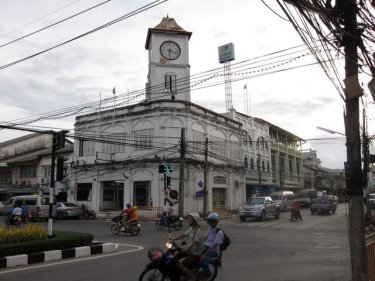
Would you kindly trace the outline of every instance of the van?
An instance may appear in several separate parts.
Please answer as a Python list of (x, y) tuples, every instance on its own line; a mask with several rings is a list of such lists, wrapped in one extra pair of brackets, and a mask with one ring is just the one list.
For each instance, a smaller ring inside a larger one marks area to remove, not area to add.
[[(9, 198), (4, 204), (2, 211), (3, 216), (4, 214), (5, 216), (14, 205), (22, 206), (20, 205), (25, 205), (29, 207), (29, 210), (32, 214), (32, 219), (48, 219), (49, 215), (49, 196), (33, 195), (20, 195), (22, 196), (17, 196)], [(54, 196), (52, 213), (53, 217), (56, 217), (56, 199)]]
[(279, 202), (278, 203), (280, 207), (280, 210), (284, 212), (285, 211), (291, 210), (295, 197), (294, 192), (290, 191), (277, 191), (272, 193), (270, 195), (273, 201)]

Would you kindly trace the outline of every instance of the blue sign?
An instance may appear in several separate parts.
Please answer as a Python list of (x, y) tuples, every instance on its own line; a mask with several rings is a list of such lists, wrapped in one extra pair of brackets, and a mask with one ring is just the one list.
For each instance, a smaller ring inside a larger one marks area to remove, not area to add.
[(200, 179), (200, 182), (199, 180), (197, 184), (201, 189), (204, 185), (204, 184)]
[(204, 190), (199, 190), (201, 191), (196, 191), (196, 197), (203, 197), (204, 195)]

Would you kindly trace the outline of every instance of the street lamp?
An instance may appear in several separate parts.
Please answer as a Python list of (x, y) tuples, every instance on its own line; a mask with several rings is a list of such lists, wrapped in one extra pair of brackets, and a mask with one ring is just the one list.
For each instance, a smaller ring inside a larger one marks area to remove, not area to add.
[(332, 130), (317, 126), (316, 128), (325, 132), (327, 132), (331, 134), (338, 134), (343, 136), (347, 136), (345, 134)]

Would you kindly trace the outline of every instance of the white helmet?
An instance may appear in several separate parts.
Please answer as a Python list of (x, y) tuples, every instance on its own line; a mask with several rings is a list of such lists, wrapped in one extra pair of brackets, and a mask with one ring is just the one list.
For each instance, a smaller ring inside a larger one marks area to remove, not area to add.
[(200, 219), (201, 219), (199, 214), (195, 212), (191, 213), (189, 213), (189, 215), (193, 220), (196, 224), (199, 224)]

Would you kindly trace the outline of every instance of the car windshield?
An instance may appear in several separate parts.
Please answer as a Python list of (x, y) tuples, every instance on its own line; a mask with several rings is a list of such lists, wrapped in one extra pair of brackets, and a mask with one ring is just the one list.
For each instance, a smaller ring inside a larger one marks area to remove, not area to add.
[(318, 203), (328, 203), (329, 201), (329, 199), (327, 198), (317, 198), (315, 202)]
[(282, 195), (271, 195), (272, 200), (276, 201), (279, 200), (279, 201), (282, 200)]
[(67, 207), (75, 207), (77, 206), (73, 203), (71, 203), (65, 202), (67, 203), (62, 203)]
[(263, 204), (265, 199), (263, 198), (250, 198), (247, 203), (249, 205), (259, 204)]
[(308, 193), (299, 193), (297, 196), (297, 198), (309, 198), (310, 197)]

